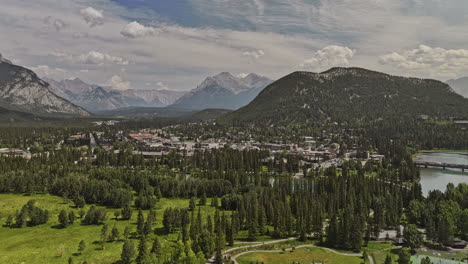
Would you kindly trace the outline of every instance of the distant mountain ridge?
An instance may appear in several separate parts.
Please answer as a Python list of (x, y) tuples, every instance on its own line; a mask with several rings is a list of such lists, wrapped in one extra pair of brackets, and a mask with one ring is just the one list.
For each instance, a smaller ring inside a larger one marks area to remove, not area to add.
[(235, 110), (251, 102), (272, 80), (262, 76), (252, 73), (243, 78), (241, 77), (236, 77), (226, 71), (215, 76), (206, 78), (198, 87), (190, 91), (175, 102), (171, 107), (193, 109), (193, 110), (212, 109), (228, 109)]
[(448, 80), (447, 82), (454, 90), (454, 91), (463, 96), (466, 98), (468, 98), (468, 77), (461, 77), (463, 78)]
[(51, 85), (53, 91), (57, 94), (64, 97), (72, 102), (85, 108), (92, 112), (96, 112), (136, 106), (143, 107), (163, 107), (172, 104), (185, 93), (182, 92), (166, 90), (138, 90), (134, 89), (124, 90), (118, 90), (111, 87), (106, 87), (87, 83), (77, 78), (58, 81), (50, 79), (46, 79)]
[(51, 91), (48, 83), (42, 80), (32, 71), (23, 67), (15, 65), (5, 59), (0, 54), (0, 107), (12, 111), (16, 111), (30, 113), (37, 115), (67, 115), (86, 116), (91, 115), (86, 110), (78, 106), (55, 94)]
[(376, 120), (388, 117), (400, 117), (405, 116), (416, 117), (423, 115), (439, 118), (460, 117), (468, 117), (468, 100), (457, 94), (446, 84), (440, 81), (400, 77), (359, 68), (333, 68), (325, 72), (320, 73), (304, 72), (294, 72), (269, 85), (248, 105), (236, 111), (225, 115), (218, 119), (219, 122), (234, 125), (254, 124), (263, 125), (280, 125), (313, 123), (327, 120), (339, 122), (353, 122), (361, 120)]

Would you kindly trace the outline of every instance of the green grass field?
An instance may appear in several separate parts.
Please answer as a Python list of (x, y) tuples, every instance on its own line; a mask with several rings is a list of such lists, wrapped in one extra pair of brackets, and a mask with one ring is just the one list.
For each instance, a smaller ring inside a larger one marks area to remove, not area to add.
[[(114, 263), (120, 259), (121, 249), (124, 242), (105, 243), (105, 249), (101, 250), (100, 245), (96, 243), (100, 238), (101, 226), (82, 226), (79, 219), (72, 225), (64, 229), (54, 228), (58, 223), (57, 216), (62, 209), (73, 210), (78, 215), (78, 210), (72, 207), (72, 204), (58, 197), (47, 195), (26, 196), (5, 194), (0, 194), (0, 263), (16, 264), (43, 263), (57, 264), (67, 263), (69, 257), (73, 257), (76, 263), (80, 263), (85, 260), (89, 263), (102, 264)], [(34, 227), (18, 228), (2, 227), (9, 215), (15, 215), (16, 210), (20, 210), (25, 203), (34, 198), (38, 207), (49, 209), (50, 217), (47, 224)], [(178, 199), (161, 199), (157, 204), (156, 221), (153, 227), (160, 236), (160, 240), (165, 252), (170, 252), (173, 245), (178, 238), (178, 234), (165, 235), (162, 231), (162, 217), (164, 209), (170, 207), (187, 208), (190, 200)], [(137, 211), (134, 210), (131, 221), (115, 220), (113, 214), (115, 210), (107, 208), (108, 218), (106, 222), (111, 228), (115, 225), (122, 234), (126, 226), (130, 227), (132, 231), (136, 231), (136, 221)], [(87, 246), (82, 255), (76, 255), (80, 240), (85, 240)], [(215, 208), (208, 206), (201, 206), (202, 215), (214, 214)], [(86, 206), (85, 211), (90, 207)], [(133, 241), (137, 245), (138, 241)]]
[(288, 251), (284, 253), (282, 252), (258, 252), (248, 253), (237, 258), (237, 262), (240, 264), (244, 264), (257, 263), (257, 262), (262, 263), (286, 264), (297, 263), (305, 264), (314, 263), (341, 264), (345, 263), (348, 264), (358, 264), (362, 262), (362, 258), (358, 257), (346, 256), (339, 255), (320, 248), (301, 248), (297, 249), (293, 252)]
[(389, 255), (392, 257), (392, 261), (393, 263), (397, 263), (398, 255), (394, 253), (398, 250), (394, 248), (390, 242), (383, 243), (372, 241), (368, 242), (368, 246), (363, 248), (363, 250), (366, 250), (369, 255), (374, 259), (375, 263), (384, 263), (386, 256)]

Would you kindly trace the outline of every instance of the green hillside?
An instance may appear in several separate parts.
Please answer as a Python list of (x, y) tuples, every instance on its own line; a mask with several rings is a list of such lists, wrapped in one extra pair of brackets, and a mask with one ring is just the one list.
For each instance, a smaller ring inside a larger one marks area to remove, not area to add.
[(282, 78), (266, 88), (248, 105), (218, 119), (221, 124), (240, 125), (246, 124), (265, 125), (303, 123), (307, 123), (326, 120), (340, 122), (347, 122), (373, 120), (381, 118), (402, 116), (415, 117), (426, 115), (433, 118), (468, 117), (468, 100), (457, 94), (446, 84), (439, 81), (394, 76), (359, 68), (333, 68), (323, 73), (295, 72)]

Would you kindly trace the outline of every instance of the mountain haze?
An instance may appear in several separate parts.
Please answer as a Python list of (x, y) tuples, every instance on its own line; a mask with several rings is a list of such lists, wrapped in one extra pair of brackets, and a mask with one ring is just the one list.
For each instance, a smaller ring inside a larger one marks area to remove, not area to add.
[(454, 90), (454, 91), (463, 96), (466, 98), (468, 98), (468, 77), (461, 77), (463, 78), (448, 80), (447, 82)]
[(134, 89), (124, 90), (118, 90), (111, 87), (107, 87), (96, 85), (88, 84), (77, 78), (57, 81), (51, 79), (47, 79), (55, 93), (69, 100), (74, 103), (83, 107), (90, 111), (95, 112), (122, 108), (139, 106), (142, 107), (163, 107), (171, 104), (184, 94), (181, 92), (166, 90), (138, 90)]
[(229, 73), (224, 72), (215, 76), (206, 78), (199, 86), (186, 94), (174, 103), (171, 107), (184, 108), (197, 110), (208, 109), (228, 109), (235, 110), (251, 102), (260, 92), (263, 89), (272, 82), (270, 79), (252, 73), (243, 78), (241, 77), (236, 77)]
[(397, 117), (405, 116), (416, 117), (423, 115), (442, 118), (457, 117), (468, 117), (468, 100), (457, 94), (446, 84), (441, 81), (399, 77), (359, 68), (333, 68), (323, 73), (301, 72), (294, 72), (273, 83), (266, 88), (248, 105), (219, 119), (220, 123), (233, 124), (260, 124), (264, 125), (302, 123), (327, 120), (341, 122), (364, 120), (374, 120), (392, 116)]

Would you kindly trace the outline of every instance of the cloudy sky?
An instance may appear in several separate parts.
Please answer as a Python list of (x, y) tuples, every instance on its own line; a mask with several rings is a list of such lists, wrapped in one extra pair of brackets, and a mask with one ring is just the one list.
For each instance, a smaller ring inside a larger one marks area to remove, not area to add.
[(322, 71), (334, 66), (358, 66), (400, 75), (433, 78), (444, 80), (468, 75), (468, 1), (464, 0), (59, 0), (0, 0), (0, 54), (16, 63), (33, 69), (41, 76), (58, 79), (77, 77), (91, 83), (114, 86), (118, 88), (187, 90), (196, 87), (205, 77), (226, 71), (236, 74), (255, 72), (272, 78), (278, 78), (296, 70)]

